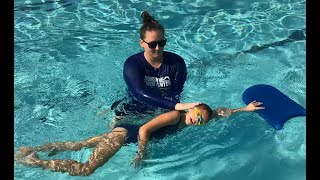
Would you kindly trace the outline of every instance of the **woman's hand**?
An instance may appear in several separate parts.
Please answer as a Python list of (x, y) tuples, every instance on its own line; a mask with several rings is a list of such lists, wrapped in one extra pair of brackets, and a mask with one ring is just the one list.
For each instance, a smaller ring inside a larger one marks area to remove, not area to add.
[(177, 103), (175, 106), (175, 110), (186, 110), (194, 107), (202, 103), (200, 102), (195, 102), (193, 103)]

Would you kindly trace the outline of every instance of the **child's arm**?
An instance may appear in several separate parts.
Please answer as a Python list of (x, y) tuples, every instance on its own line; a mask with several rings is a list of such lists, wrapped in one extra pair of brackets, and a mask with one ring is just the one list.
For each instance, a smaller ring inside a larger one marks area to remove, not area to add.
[(146, 154), (146, 149), (149, 139), (151, 133), (163, 127), (168, 125), (172, 125), (178, 123), (180, 118), (180, 112), (175, 110), (160, 115), (140, 127), (139, 131), (138, 144), (138, 151), (136, 156), (133, 162), (135, 167), (137, 167), (140, 165), (140, 161), (145, 158)]
[(239, 108), (235, 109), (231, 109), (223, 107), (216, 109), (214, 115), (216, 116), (212, 118), (224, 117), (228, 117), (234, 113), (239, 112), (252, 112), (258, 110), (264, 109), (266, 108), (260, 106), (264, 103), (260, 102), (253, 101), (246, 106)]

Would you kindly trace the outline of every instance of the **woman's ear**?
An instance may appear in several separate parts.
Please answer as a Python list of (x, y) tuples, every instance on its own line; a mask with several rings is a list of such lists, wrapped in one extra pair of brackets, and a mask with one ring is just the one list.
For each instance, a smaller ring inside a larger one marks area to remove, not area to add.
[(140, 38), (140, 45), (143, 49), (144, 47), (143, 46), (143, 42)]

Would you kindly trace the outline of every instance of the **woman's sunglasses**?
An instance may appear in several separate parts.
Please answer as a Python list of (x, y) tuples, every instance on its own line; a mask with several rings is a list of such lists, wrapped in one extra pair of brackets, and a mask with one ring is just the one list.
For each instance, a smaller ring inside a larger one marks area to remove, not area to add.
[(206, 121), (203, 120), (200, 110), (196, 107), (194, 107), (195, 116), (198, 118), (198, 125), (203, 126), (206, 124)]
[(154, 49), (158, 46), (156, 45), (159, 45), (159, 47), (164, 47), (166, 45), (166, 41), (168, 40), (164, 39), (159, 41), (155, 41), (149, 42), (149, 43), (145, 41), (142, 39), (142, 41), (146, 43), (150, 49)]

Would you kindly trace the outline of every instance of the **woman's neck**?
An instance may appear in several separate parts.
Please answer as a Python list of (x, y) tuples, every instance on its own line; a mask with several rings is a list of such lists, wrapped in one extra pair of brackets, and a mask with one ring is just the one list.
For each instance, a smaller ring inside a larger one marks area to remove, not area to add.
[(155, 68), (159, 68), (161, 65), (163, 61), (163, 56), (158, 58), (155, 58), (148, 56), (145, 52), (144, 55), (145, 58), (151, 66)]

